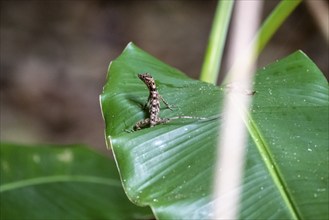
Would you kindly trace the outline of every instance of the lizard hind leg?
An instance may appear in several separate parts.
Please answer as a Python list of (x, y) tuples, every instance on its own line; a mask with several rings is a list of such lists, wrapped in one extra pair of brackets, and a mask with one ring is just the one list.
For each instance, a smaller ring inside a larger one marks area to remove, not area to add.
[(147, 118), (146, 119), (139, 121), (134, 125), (133, 129), (134, 131), (141, 130), (143, 128), (148, 127), (146, 126), (150, 125), (150, 120), (151, 119)]

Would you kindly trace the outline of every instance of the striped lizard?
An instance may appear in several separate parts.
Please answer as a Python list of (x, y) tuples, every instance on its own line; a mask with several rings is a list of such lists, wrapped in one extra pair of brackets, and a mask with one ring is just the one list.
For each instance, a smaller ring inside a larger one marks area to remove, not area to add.
[(149, 113), (149, 118), (148, 118), (141, 120), (134, 125), (133, 130), (135, 131), (148, 127), (153, 127), (159, 124), (163, 124), (176, 119), (189, 119), (206, 120), (210, 120), (215, 119), (220, 117), (221, 116), (217, 116), (209, 118), (200, 117), (186, 116), (178, 116), (170, 118), (161, 118), (159, 117), (160, 109), (160, 99), (171, 111), (172, 109), (170, 106), (165, 100), (159, 93), (156, 86), (154, 78), (149, 74), (147, 73), (141, 73), (143, 74), (138, 74), (139, 79), (140, 79), (145, 83), (148, 88), (149, 92), (149, 96), (147, 102), (144, 106), (144, 108), (148, 109)]

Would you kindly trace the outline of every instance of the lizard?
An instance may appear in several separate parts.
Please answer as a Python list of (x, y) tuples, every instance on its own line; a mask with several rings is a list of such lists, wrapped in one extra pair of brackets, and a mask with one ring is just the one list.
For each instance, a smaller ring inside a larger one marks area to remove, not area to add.
[[(163, 124), (176, 119), (188, 119), (207, 120), (211, 120), (212, 118), (197, 117), (189, 116), (178, 116), (170, 118), (161, 118), (159, 117), (160, 109), (160, 99), (171, 111), (172, 109), (170, 106), (166, 101), (159, 93), (157, 89), (156, 84), (154, 79), (150, 74), (146, 73), (141, 73), (143, 74), (138, 74), (139, 79), (145, 83), (145, 84), (148, 88), (149, 92), (149, 96), (146, 104), (144, 105), (144, 109), (148, 107), (149, 113), (149, 118), (144, 119), (139, 121), (134, 125), (133, 130), (135, 131), (139, 130), (148, 126), (153, 127), (159, 124)], [(219, 117), (217, 115), (214, 119)]]

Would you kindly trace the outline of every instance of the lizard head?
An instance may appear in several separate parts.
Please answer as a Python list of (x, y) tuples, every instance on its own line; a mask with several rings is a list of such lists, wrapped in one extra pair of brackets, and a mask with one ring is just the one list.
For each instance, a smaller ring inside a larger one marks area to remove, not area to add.
[(154, 79), (150, 74), (146, 73), (141, 73), (143, 74), (138, 74), (138, 76), (147, 86), (150, 90), (155, 90), (156, 88), (155, 81)]

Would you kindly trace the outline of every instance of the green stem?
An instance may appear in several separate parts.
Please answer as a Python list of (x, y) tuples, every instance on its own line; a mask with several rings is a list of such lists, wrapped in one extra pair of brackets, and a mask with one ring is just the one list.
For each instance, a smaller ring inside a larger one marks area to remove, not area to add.
[(257, 44), (257, 55), (259, 55), (278, 29), (293, 11), (301, 2), (301, 0), (282, 0), (274, 10), (265, 21), (260, 29), (252, 43), (256, 46)]
[(234, 1), (219, 1), (217, 6), (215, 15), (210, 35), (208, 45), (205, 56), (205, 60), (204, 60), (200, 77), (200, 80), (211, 83), (216, 84), (222, 59), (223, 52), (225, 44), (225, 39), (226, 41), (228, 27), (232, 12)]
[[(301, 3), (301, 0), (282, 0), (272, 12), (265, 21), (262, 26), (259, 30), (254, 38), (251, 43), (250, 48), (255, 48), (255, 53), (254, 62), (258, 56), (259, 57), (260, 54), (278, 29), (282, 24), (299, 4)], [(224, 84), (228, 82), (228, 78), (230, 77), (232, 70), (236, 69), (237, 66), (240, 66), (240, 60), (237, 59), (232, 66), (230, 71), (227, 74), (223, 83)]]

